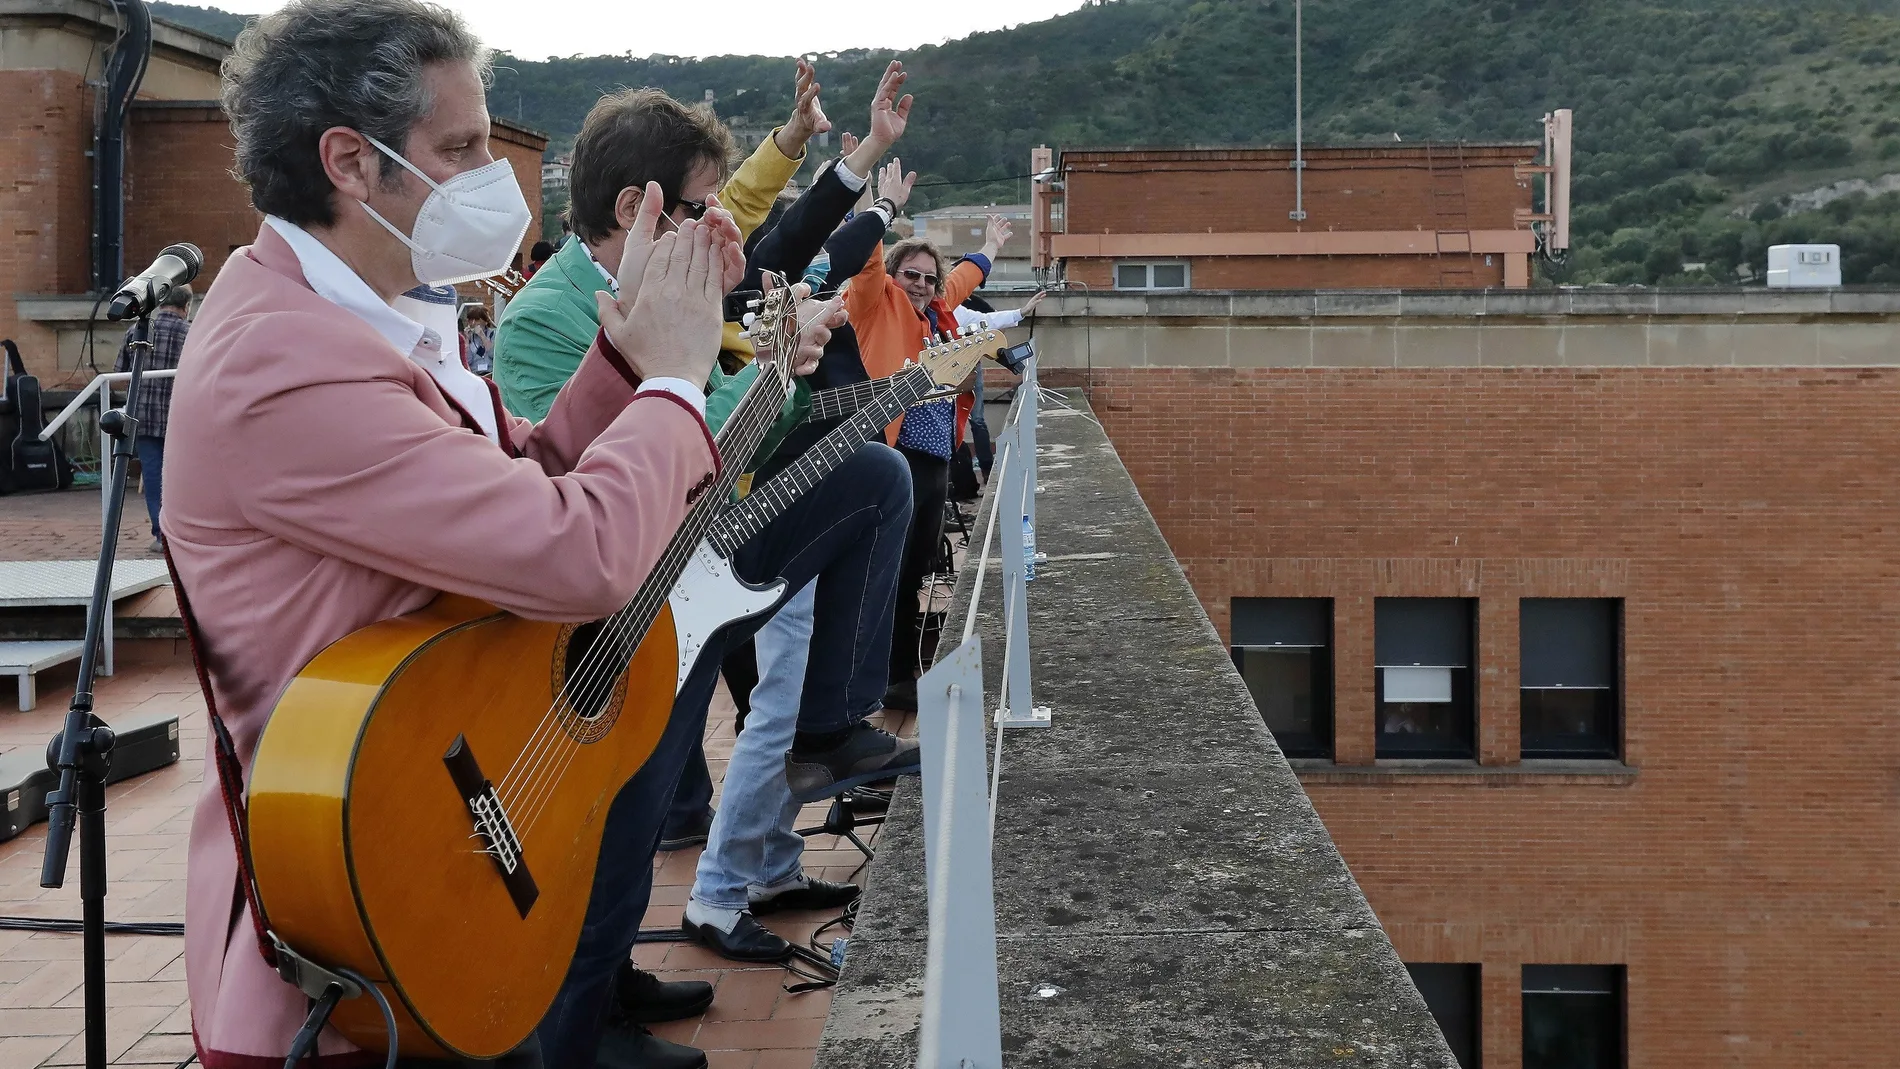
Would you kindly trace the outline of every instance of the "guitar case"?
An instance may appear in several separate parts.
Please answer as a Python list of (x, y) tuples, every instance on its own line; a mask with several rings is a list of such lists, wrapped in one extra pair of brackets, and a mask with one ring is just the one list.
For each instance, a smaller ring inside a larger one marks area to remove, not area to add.
[(72, 467), (55, 441), (40, 441), (39, 436), (46, 426), (39, 381), (36, 376), (26, 374), (23, 361), (14, 342), (8, 339), (0, 342), (5, 351), (5, 402), (13, 417), (14, 432), (7, 446), (4, 466), (0, 468), (0, 492), (22, 492), (66, 489), (72, 485)]
[[(22, 746), (0, 756), (0, 843), (12, 839), (47, 817), (46, 795), (56, 789), (59, 775), (47, 767), (44, 749), (32, 746)], [(179, 729), (177, 713), (153, 712), (123, 717), (112, 725), (116, 739), (105, 781), (108, 785), (171, 765), (179, 757)]]

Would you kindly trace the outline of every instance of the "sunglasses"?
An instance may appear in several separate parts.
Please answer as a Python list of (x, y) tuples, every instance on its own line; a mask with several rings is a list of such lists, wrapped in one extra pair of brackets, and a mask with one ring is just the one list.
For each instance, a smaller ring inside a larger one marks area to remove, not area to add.
[(684, 209), (686, 217), (694, 220), (702, 219), (708, 210), (709, 206), (706, 202), (689, 200), (682, 198), (673, 200), (673, 207)]
[(933, 287), (937, 285), (939, 279), (936, 274), (923, 272), (913, 269), (905, 268), (900, 271), (900, 275), (905, 279), (912, 282), (921, 281)]

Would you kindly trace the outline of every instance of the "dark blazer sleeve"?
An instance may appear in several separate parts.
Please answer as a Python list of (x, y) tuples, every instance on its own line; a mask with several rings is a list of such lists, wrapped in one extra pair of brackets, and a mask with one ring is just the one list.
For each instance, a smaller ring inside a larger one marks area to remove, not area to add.
[(835, 230), (823, 246), (829, 255), (829, 273), (821, 289), (825, 291), (834, 290), (859, 273), (872, 255), (881, 255), (885, 226), (884, 218), (876, 212), (866, 211), (844, 226)]
[(825, 166), (809, 188), (785, 212), (775, 227), (758, 240), (748, 257), (744, 289), (761, 289), (761, 271), (769, 270), (786, 275), (796, 281), (858, 199), (859, 193), (849, 189), (835, 173), (839, 163), (835, 160)]

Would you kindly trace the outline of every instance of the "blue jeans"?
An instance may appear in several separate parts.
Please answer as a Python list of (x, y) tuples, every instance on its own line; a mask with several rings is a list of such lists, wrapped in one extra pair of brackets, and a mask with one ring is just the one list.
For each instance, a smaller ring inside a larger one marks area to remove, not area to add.
[(801, 806), (791, 798), (783, 760), (793, 744), (811, 647), (815, 587), (809, 585), (781, 607), (754, 637), (760, 678), (752, 693), (752, 710), (733, 747), (726, 774), (723, 799), (699, 862), (692, 897), (703, 905), (728, 910), (747, 910), (749, 888), (773, 885), (799, 875), (804, 841), (793, 829)]
[[(813, 648), (799, 705), (798, 727), (812, 732), (847, 728), (879, 708), (885, 688), (898, 565), (910, 519), (910, 479), (905, 459), (882, 443), (871, 443), (857, 451), (735, 555), (737, 574), (754, 583), (782, 577), (791, 593), (813, 585)], [(702, 740), (708, 708), (726, 651), (762, 626), (757, 618), (722, 630), (707, 643), (679, 694), (656, 750), (610, 805), (583, 931), (563, 985), (537, 1031), (546, 1069), (593, 1069), (618, 967), (628, 959), (650, 898), (653, 861), (663, 825), (688, 759)]]
[(159, 519), (161, 503), (164, 437), (139, 434), (134, 441), (134, 450), (141, 466), (141, 485), (151, 524), (154, 539), (160, 538)]

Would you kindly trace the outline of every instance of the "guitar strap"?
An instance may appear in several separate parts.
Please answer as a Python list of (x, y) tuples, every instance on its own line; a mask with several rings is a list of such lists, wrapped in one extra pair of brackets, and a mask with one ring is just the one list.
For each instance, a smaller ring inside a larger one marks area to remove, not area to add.
[(243, 798), (243, 778), (242, 765), (233, 740), (221, 717), (206, 663), (204, 642), (184, 586), (166, 545), (161, 540), (164, 556), (185, 630), (194, 667), (206, 705), (208, 720), (214, 740), (214, 761), (238, 862), (239, 890), (248, 905), (260, 952), (267, 964), (278, 969), (279, 964), (251, 866), (248, 838), (248, 821)]

